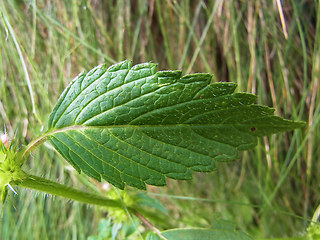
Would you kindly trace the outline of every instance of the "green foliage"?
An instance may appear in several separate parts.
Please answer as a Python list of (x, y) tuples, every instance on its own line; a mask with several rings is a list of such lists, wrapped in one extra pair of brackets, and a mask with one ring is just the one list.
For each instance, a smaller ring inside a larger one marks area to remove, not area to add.
[(252, 239), (247, 235), (242, 232), (234, 230), (230, 230), (210, 229), (199, 229), (195, 228), (195, 229), (176, 229), (166, 231), (162, 233), (163, 236), (169, 240), (192, 240), (196, 239), (209, 240), (215, 239), (216, 240), (248, 240)]
[[(225, 228), (226, 229), (209, 229), (193, 228), (191, 229), (174, 229), (162, 232), (161, 235), (166, 238), (164, 239), (171, 240), (194, 240), (196, 239), (207, 240), (251, 240), (253, 239), (246, 234), (238, 230)], [(152, 233), (151, 235), (151, 233), (147, 236), (146, 240), (160, 240), (160, 237)]]
[[(110, 199), (115, 200), (122, 203), (124, 207), (132, 207), (135, 203), (136, 202), (135, 195), (127, 190), (119, 191), (115, 188), (110, 188), (106, 193), (105, 195)], [(123, 208), (108, 208), (108, 215), (109, 217), (114, 219), (114, 221), (118, 223), (122, 223), (127, 221), (129, 220), (127, 214)]]
[[(105, 62), (111, 64), (128, 58), (136, 62), (157, 61), (160, 69), (183, 69), (185, 74), (200, 72), (214, 73), (214, 78), (220, 81), (231, 81), (237, 84), (237, 90), (257, 94), (257, 103), (275, 107), (277, 116), (309, 122), (306, 130), (285, 133), (259, 139), (256, 149), (239, 153), (239, 161), (229, 164), (217, 164), (218, 172), (204, 174), (195, 172), (193, 181), (178, 181), (167, 179), (167, 187), (160, 188), (148, 187), (149, 194), (163, 203), (169, 212), (168, 225), (163, 225), (156, 221), (151, 223), (161, 231), (175, 227), (193, 227), (210, 228), (216, 216), (235, 221), (238, 228), (258, 238), (301, 236), (312, 216), (315, 208), (319, 203), (320, 161), (320, 109), (319, 86), (320, 6), (317, 1), (276, 1), (282, 4), (270, 4), (267, 0), (255, 1), (215, 1), (196, 0), (192, 1), (77, 1), (33, 0), (29, 1), (0, 1), (0, 11), (6, 15), (15, 34), (16, 46), (4, 22), (0, 21), (0, 32), (2, 37), (0, 41), (0, 126), (5, 125), (10, 139), (15, 135), (23, 147), (44, 131), (33, 110), (37, 112), (42, 122), (46, 122), (54, 104), (62, 91), (76, 74), (90, 69), (98, 63)], [(18, 196), (8, 191), (7, 203), (1, 209), (0, 238), (28, 240), (73, 239), (83, 240), (95, 233), (100, 219), (108, 218), (105, 208), (93, 207), (61, 198), (13, 187)], [(102, 184), (72, 170), (64, 159), (46, 143), (37, 148), (25, 162), (23, 169), (27, 172), (83, 190), (100, 194)], [(33, 95), (29, 90), (26, 75), (29, 75)], [(17, 45), (21, 48), (22, 57), (18, 54)], [(25, 62), (26, 70), (22, 66), (21, 61)], [(143, 234), (145, 227), (138, 230)], [(284, 18), (279, 17), (283, 10)]]
[(167, 215), (168, 217), (168, 212), (166, 208), (157, 200), (153, 198), (152, 198), (146, 194), (142, 192), (140, 192), (135, 195), (135, 204), (140, 207), (147, 208), (153, 208), (158, 211), (159, 211), (163, 214)]
[(212, 171), (215, 167), (215, 161), (230, 161), (236, 159), (238, 155), (238, 150), (247, 150), (257, 145), (257, 136), (269, 135), (277, 132), (290, 130), (304, 126), (304, 123), (289, 121), (273, 115), (274, 110), (264, 106), (252, 104), (256, 99), (255, 95), (244, 93), (234, 93), (236, 85), (232, 83), (218, 83), (210, 84), (211, 75), (198, 73), (181, 77), (181, 71), (164, 71), (156, 72), (156, 64), (150, 63), (142, 63), (132, 67), (130, 61), (124, 61), (108, 68), (104, 65), (96, 67), (86, 74), (81, 74), (73, 80), (60, 97), (49, 118), (49, 129), (46, 135), (51, 141), (53, 145), (78, 171), (82, 171), (91, 177), (100, 181), (102, 178), (123, 190), (125, 183), (140, 189), (145, 189), (145, 184), (161, 186), (166, 184), (165, 177), (182, 180), (191, 179), (191, 171)]
[(17, 181), (25, 177), (26, 174), (21, 170), (22, 161), (20, 160), (20, 156), (15, 149), (13, 142), (11, 142), (11, 145), (5, 145), (1, 140), (0, 142), (0, 200), (3, 204), (4, 203), (7, 196), (8, 188), (9, 186), (10, 188), (10, 183), (13, 181)]
[(125, 240), (134, 239), (138, 238), (139, 234), (138, 229), (137, 229), (139, 225), (137, 220), (133, 220), (132, 222), (127, 222), (123, 223), (116, 221), (116, 222), (111, 218), (107, 218), (109, 219), (101, 219), (98, 225), (98, 233), (99, 234), (88, 237), (88, 240)]
[(318, 223), (312, 223), (308, 226), (307, 231), (307, 235), (308, 239), (320, 239), (320, 224)]

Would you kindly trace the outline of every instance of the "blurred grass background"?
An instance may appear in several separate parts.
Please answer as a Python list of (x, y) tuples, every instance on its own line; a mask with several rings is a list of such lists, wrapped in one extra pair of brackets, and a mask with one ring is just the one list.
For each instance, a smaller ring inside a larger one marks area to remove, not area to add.
[[(276, 108), (276, 114), (290, 119), (308, 121), (307, 129), (262, 138), (254, 150), (241, 153), (238, 161), (218, 166), (218, 171), (211, 173), (196, 173), (192, 181), (168, 181), (168, 187), (159, 188), (149, 187), (150, 195), (163, 203), (171, 213), (167, 223), (172, 227), (209, 227), (219, 218), (234, 221), (239, 228), (254, 236), (265, 237), (285, 237), (303, 233), (320, 201), (319, 187), (320, 149), (317, 144), (320, 140), (320, 89), (319, 85), (320, 69), (320, 7), (318, 1), (240, 0), (221, 1), (205, 0), (164, 0), (108, 1), (86, 0), (77, 1), (31, 0), (0, 1), (0, 9), (3, 15), (0, 25), (0, 126), (4, 125), (12, 138), (14, 134), (21, 144), (25, 145), (42, 131), (42, 123), (45, 130), (48, 116), (63, 89), (80, 71), (86, 71), (103, 62), (110, 64), (130, 58), (135, 63), (150, 61), (159, 63), (159, 69), (181, 69), (184, 74), (195, 72), (214, 72), (214, 81), (232, 81), (238, 84), (238, 91), (247, 91), (258, 95), (257, 102)], [(1, 210), (0, 233), (1, 239), (84, 239), (96, 233), (99, 220), (108, 216), (104, 210), (29, 191), (18, 189), (18, 195), (10, 194), (9, 200)], [(80, 188), (90, 182), (67, 167), (67, 163), (47, 145), (38, 148), (27, 161), (25, 171)], [(29, 86), (26, 71), (30, 79)]]

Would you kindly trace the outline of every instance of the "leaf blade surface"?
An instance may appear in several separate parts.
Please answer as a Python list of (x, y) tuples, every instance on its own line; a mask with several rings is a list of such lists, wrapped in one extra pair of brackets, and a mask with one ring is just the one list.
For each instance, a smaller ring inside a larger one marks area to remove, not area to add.
[(116, 186), (123, 189), (126, 184), (145, 190), (145, 184), (161, 186), (166, 184), (165, 177), (177, 179), (191, 179), (192, 171), (210, 171), (214, 169), (216, 161), (230, 161), (236, 159), (239, 150), (248, 150), (256, 145), (257, 137), (294, 129), (303, 126), (303, 123), (286, 120), (273, 115), (273, 109), (259, 105), (254, 105), (255, 96), (247, 93), (233, 93), (236, 87), (235, 83), (218, 83), (210, 84), (211, 74), (192, 74), (181, 77), (181, 71), (156, 71), (156, 64), (150, 63), (145, 63), (132, 66), (130, 61), (125, 61), (107, 68), (103, 65), (98, 66), (85, 74), (81, 74), (74, 79), (61, 95), (49, 118), (49, 125), (48, 135), (53, 145), (62, 156), (79, 171), (83, 171), (87, 175), (98, 180), (102, 178)]

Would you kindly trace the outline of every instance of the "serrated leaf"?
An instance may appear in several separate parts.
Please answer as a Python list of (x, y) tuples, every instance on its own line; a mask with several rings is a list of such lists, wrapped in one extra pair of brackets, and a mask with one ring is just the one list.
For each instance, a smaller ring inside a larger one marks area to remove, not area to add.
[(214, 169), (216, 161), (228, 161), (236, 159), (238, 155), (238, 150), (246, 150), (255, 146), (257, 141), (257, 136), (269, 135), (277, 132), (291, 130), (304, 125), (304, 123), (289, 121), (273, 115), (274, 109), (259, 105), (253, 105), (256, 96), (246, 93), (234, 93), (237, 84), (231, 83), (218, 83), (210, 84), (212, 75), (200, 73), (182, 76), (180, 71), (156, 71), (156, 63), (145, 63), (132, 66), (130, 61), (124, 61), (108, 68), (104, 65), (97, 66), (87, 73), (80, 74), (69, 85), (61, 95), (49, 118), (49, 129), (47, 134), (53, 145), (62, 156), (78, 170), (97, 180), (103, 179), (122, 189), (127, 184), (145, 190), (145, 184), (161, 186), (166, 184), (165, 177), (176, 179), (191, 179), (191, 171), (210, 171)]

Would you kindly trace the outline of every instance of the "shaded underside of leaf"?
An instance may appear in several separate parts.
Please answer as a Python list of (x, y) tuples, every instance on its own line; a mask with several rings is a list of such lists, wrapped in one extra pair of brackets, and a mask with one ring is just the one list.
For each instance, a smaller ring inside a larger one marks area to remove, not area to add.
[(304, 125), (300, 122), (289, 121), (273, 115), (274, 110), (265, 106), (253, 105), (256, 96), (246, 93), (233, 93), (236, 87), (234, 83), (210, 83), (212, 75), (200, 73), (182, 76), (180, 71), (156, 71), (156, 63), (145, 63), (132, 66), (131, 61), (124, 61), (108, 68), (104, 65), (97, 66), (86, 74), (81, 74), (74, 79), (61, 95), (49, 118), (49, 129), (47, 134), (53, 145), (62, 156), (77, 169), (98, 180), (102, 178), (121, 189), (126, 184), (145, 190), (145, 184), (161, 186), (166, 184), (165, 177), (177, 179), (191, 179), (192, 171), (212, 171), (215, 167), (215, 161), (230, 161), (236, 159), (239, 150), (246, 150), (256, 146), (257, 136), (269, 135), (278, 132), (291, 130)]

